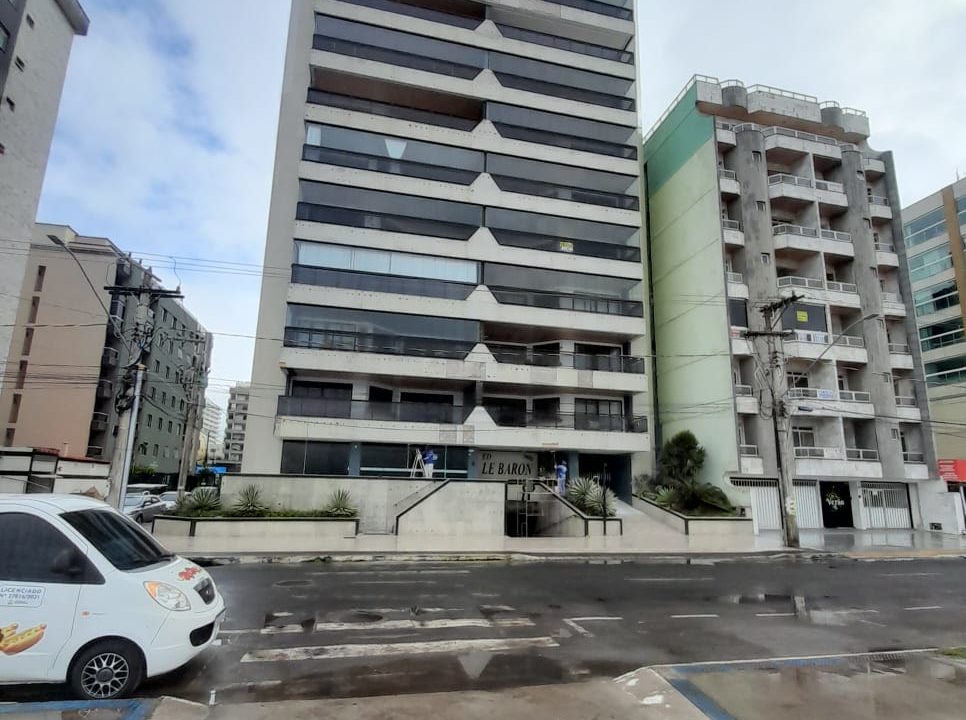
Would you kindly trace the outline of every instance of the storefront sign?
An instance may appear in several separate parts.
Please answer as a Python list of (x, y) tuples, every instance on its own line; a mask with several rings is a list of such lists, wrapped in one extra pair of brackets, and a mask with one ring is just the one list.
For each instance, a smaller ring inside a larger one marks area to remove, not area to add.
[(938, 459), (938, 467), (940, 478), (947, 481), (959, 481), (966, 482), (966, 459)]
[(478, 474), (480, 479), (493, 480), (503, 480), (536, 478), (538, 469), (537, 460), (537, 455), (533, 453), (500, 452), (480, 451), (478, 465)]

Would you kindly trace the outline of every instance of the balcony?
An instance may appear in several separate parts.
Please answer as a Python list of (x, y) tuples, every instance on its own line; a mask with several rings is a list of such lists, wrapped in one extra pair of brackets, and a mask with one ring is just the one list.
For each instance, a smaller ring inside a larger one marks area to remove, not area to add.
[(918, 464), (925, 463), (925, 458), (924, 453), (920, 452), (906, 451), (902, 453), (904, 463), (911, 464)]
[(100, 380), (97, 385), (96, 391), (95, 393), (97, 398), (102, 399), (108, 399), (113, 397), (114, 392), (113, 383), (106, 380)]
[(833, 338), (829, 333), (813, 331), (795, 330), (791, 338), (785, 341), (785, 351), (790, 356), (813, 360), (818, 359), (820, 355), (824, 358), (844, 362), (864, 364), (868, 362), (868, 355), (863, 337), (853, 336), (838, 336), (833, 344)]
[(904, 317), (908, 314), (905, 305), (901, 297), (896, 293), (884, 291), (881, 294), (883, 308), (883, 312), (886, 316), (899, 317)]
[(832, 230), (813, 228), (788, 224), (781, 224), (773, 227), (772, 231), (776, 250), (792, 249), (810, 252), (821, 252), (841, 256), (854, 257), (854, 249), (851, 234)]
[(100, 446), (87, 446), (86, 453), (85, 457), (90, 458), (96, 459), (100, 459), (105, 457), (105, 451), (104, 447)]
[(760, 456), (758, 446), (753, 444), (741, 444), (739, 447), (740, 465), (741, 473), (747, 475), (762, 475), (764, 472), (763, 461)]
[(742, 247), (745, 245), (745, 241), (742, 224), (738, 221), (725, 218), (721, 220), (723, 235), (723, 239), (726, 245), (740, 246)]
[(780, 295), (787, 296), (800, 290), (803, 297), (825, 304), (849, 308), (860, 308), (860, 298), (855, 284), (795, 276), (783, 276), (776, 279)]
[(716, 139), (719, 145), (725, 146), (730, 149), (736, 146), (735, 123), (730, 122), (719, 119), (715, 122), (716, 132)]
[(484, 407), (497, 426), (504, 427), (567, 429), (583, 431), (628, 433), (646, 433), (648, 428), (647, 416), (599, 415), (553, 412), (542, 412), (524, 411), (515, 407), (489, 405)]
[(730, 330), (732, 350), (733, 355), (738, 356), (749, 356), (753, 353), (750, 341), (743, 335), (749, 329), (746, 327), (738, 327), (732, 326)]
[(897, 395), (895, 399), (897, 411), (896, 414), (899, 419), (908, 422), (921, 422), (921, 411), (918, 405), (918, 399), (914, 396), (903, 396)]
[(101, 362), (102, 367), (111, 368), (117, 367), (119, 362), (119, 354), (117, 350), (106, 346), (102, 351)]
[(759, 411), (759, 402), (757, 397), (755, 397), (753, 387), (749, 385), (737, 384), (734, 387), (736, 407), (738, 413), (745, 414), (757, 414)]
[(740, 298), (747, 299), (749, 296), (749, 287), (745, 284), (743, 274), (729, 271), (726, 273), (728, 285), (728, 296), (734, 298)]
[(108, 429), (108, 414), (100, 412), (94, 412), (92, 416), (90, 427), (91, 433), (104, 432)]
[(890, 355), (891, 368), (896, 369), (902, 369), (913, 370), (913, 359), (909, 345), (902, 343), (891, 343), (887, 344)]
[(732, 196), (736, 197), (741, 195), (740, 185), (737, 179), (737, 175), (734, 171), (723, 168), (719, 168), (718, 173), (720, 190), (722, 195)]
[(889, 199), (883, 196), (869, 195), (868, 198), (871, 217), (879, 219), (892, 220), (893, 214)]
[(297, 348), (397, 355), (451, 359), (465, 359), (477, 342), (473, 341), (463, 342), (431, 338), (332, 331), (293, 327), (286, 327), (284, 334), (284, 346)]
[(874, 245), (876, 252), (878, 267), (899, 267), (899, 260), (895, 246), (891, 243), (875, 241)]
[(867, 176), (872, 176), (876, 177), (884, 175), (886, 171), (885, 163), (881, 160), (867, 157), (863, 157), (862, 164), (864, 170)]
[(430, 403), (386, 402), (279, 396), (278, 400), (277, 413), (279, 417), (303, 417), (348, 419), (368, 421), (444, 424), (451, 425), (462, 424), (473, 408), (469, 407)]
[(643, 317), (643, 303), (639, 301), (625, 300), (613, 298), (567, 293), (560, 293), (494, 286), (487, 286), (498, 303), (548, 309), (636, 317)]
[(873, 458), (873, 454), (878, 454), (875, 450), (856, 448), (824, 447), (795, 447), (796, 471), (799, 476), (836, 476), (846, 478), (859, 478), (878, 479), (882, 477), (882, 469), (877, 457)]
[(788, 398), (794, 400), (818, 400), (818, 405), (793, 405), (792, 413), (798, 415), (829, 416), (845, 415), (851, 417), (874, 417), (874, 409), (871, 403), (871, 397), (868, 392), (852, 391), (804, 387), (806, 388), (788, 388)]
[(779, 201), (788, 206), (802, 206), (816, 201), (824, 205), (840, 208), (847, 207), (848, 203), (842, 184), (829, 181), (819, 180), (784, 174), (769, 175), (769, 196), (773, 201)]
[(545, 353), (521, 346), (503, 345), (490, 342), (486, 345), (498, 363), (544, 367), (572, 368), (578, 370), (588, 370), (598, 372), (608, 372), (634, 374), (645, 374), (645, 358), (636, 356), (577, 353), (566, 352), (556, 353)]
[(841, 152), (837, 139), (782, 127), (767, 127), (762, 129), (762, 133), (765, 138), (765, 150), (781, 149), (801, 155), (809, 153), (829, 158), (841, 160)]

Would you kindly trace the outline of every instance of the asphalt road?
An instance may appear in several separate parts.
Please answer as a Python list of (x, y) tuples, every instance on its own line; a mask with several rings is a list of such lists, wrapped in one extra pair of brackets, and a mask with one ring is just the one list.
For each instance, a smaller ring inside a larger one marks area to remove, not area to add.
[[(237, 565), (210, 569), (230, 608), (218, 644), (178, 672), (147, 682), (140, 695), (169, 695), (205, 703), (231, 703), (497, 688), (577, 681), (593, 677), (614, 677), (645, 665), (819, 655), (966, 645), (966, 564), (961, 560), (870, 562), (831, 561), (694, 564), (585, 563), (569, 562), (512, 563)], [(61, 688), (1, 689), (0, 699), (20, 701), (67, 697)]]

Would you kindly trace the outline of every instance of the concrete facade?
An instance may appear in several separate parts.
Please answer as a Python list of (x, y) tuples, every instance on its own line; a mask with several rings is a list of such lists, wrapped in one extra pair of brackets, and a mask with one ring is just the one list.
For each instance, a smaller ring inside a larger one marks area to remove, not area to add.
[[(81, 236), (66, 226), (38, 224), (28, 253), (12, 335), (11, 368), (0, 396), (0, 416), (5, 424), (4, 446), (50, 448), (64, 455), (110, 461), (117, 441), (118, 414), (114, 403), (132, 377), (130, 370), (138, 297), (107, 288), (158, 287), (149, 269), (122, 253), (109, 239)], [(197, 438), (202, 406), (192, 409), (191, 404), (202, 402), (210, 359), (211, 337), (175, 298), (156, 298), (147, 314), (151, 337), (141, 358), (146, 368), (132, 464), (148, 468), (171, 480), (179, 470), (185, 437)]]
[[(779, 320), (786, 369), (776, 393), (788, 409), (791, 432), (780, 440), (785, 457), (793, 457), (800, 525), (804, 528), (843, 525), (856, 527), (927, 526), (945, 515), (946, 502), (928, 429), (929, 415), (916, 332), (899, 201), (891, 153), (874, 151), (868, 144), (869, 122), (864, 112), (779, 89), (696, 75), (645, 139), (644, 159), (648, 201), (648, 229), (657, 361), (655, 393), (660, 439), (690, 428), (709, 452), (703, 478), (722, 487), (735, 503), (757, 513), (756, 530), (781, 523), (777, 507), (777, 453), (767, 381), (762, 369), (769, 359), (765, 341), (745, 339), (744, 331), (767, 330), (760, 308), (785, 296), (799, 298)], [(846, 511), (829, 513), (826, 501)]]
[(650, 470), (645, 273), (641, 257), (636, 77), (631, 3), (608, 0), (595, 11), (535, 0), (451, 3), (405, 2), (366, 3), (335, 0), (294, 0), (291, 19), (264, 266), (280, 269), (263, 278), (243, 472), (409, 476), (417, 449), (437, 449), (436, 477), (476, 479), (483, 453), (533, 454), (530, 475), (548, 474), (558, 459), (570, 461), (571, 474), (590, 473), (608, 479), (617, 492), (629, 495), (631, 475)]
[(250, 403), (251, 399), (251, 385), (247, 383), (238, 383), (229, 390), (229, 401), (227, 410), (224, 440), (224, 460), (233, 466), (240, 466), (243, 461)]
[[(77, 0), (17, 0), (0, 5), (0, 104), (0, 250), (4, 255), (4, 262), (0, 264), (0, 286), (7, 289), (18, 288), (23, 284), (27, 258), (60, 102), (68, 60), (74, 36), (87, 34), (88, 20)], [(0, 296), (0, 362), (4, 362), (6, 372), (0, 375), (0, 388), (9, 381), (11, 366), (8, 362), (15, 320), (20, 300), (14, 292)]]
[(966, 306), (960, 302), (966, 287), (966, 255), (963, 248), (966, 235), (966, 178), (943, 188), (903, 209), (902, 217), (909, 272), (912, 282), (913, 302), (924, 366), (924, 382), (918, 385), (928, 393), (933, 436), (942, 475), (945, 480), (966, 483), (966, 439), (962, 430), (966, 417), (966, 393), (963, 388), (966, 377), (966, 342), (963, 329), (966, 318)]

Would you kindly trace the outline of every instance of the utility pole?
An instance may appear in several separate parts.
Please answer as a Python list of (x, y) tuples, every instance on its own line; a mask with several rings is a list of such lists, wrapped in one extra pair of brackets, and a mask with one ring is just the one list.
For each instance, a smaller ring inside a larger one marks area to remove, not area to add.
[(796, 548), (800, 546), (794, 486), (794, 451), (792, 446), (788, 410), (781, 388), (781, 383), (786, 374), (785, 357), (781, 343), (788, 332), (775, 327), (780, 323), (783, 311), (802, 298), (794, 294), (790, 296), (765, 305), (761, 309), (766, 329), (761, 331), (745, 331), (744, 336), (748, 338), (764, 338), (767, 346), (767, 368), (768, 388), (771, 401), (771, 415), (776, 451), (779, 498), (783, 515), (784, 544), (788, 547)]
[(185, 420), (185, 432), (183, 441), (182, 456), (179, 469), (177, 490), (180, 494), (185, 492), (189, 467), (194, 464), (196, 455), (198, 409), (201, 398), (201, 378), (207, 370), (208, 340), (206, 334), (200, 337), (186, 338), (180, 340), (185, 344), (201, 344), (201, 350), (198, 354), (201, 359), (190, 371), (183, 374), (181, 378), (181, 383), (186, 395), (188, 405)]
[[(118, 413), (117, 437), (125, 439), (115, 443), (111, 464), (111, 475), (107, 502), (121, 510), (126, 493), (136, 439), (137, 415), (140, 407), (141, 393), (146, 368), (142, 362), (143, 356), (150, 349), (154, 334), (154, 323), (150, 320), (151, 304), (159, 297), (183, 297), (179, 292), (150, 287), (147, 275), (140, 287), (110, 286), (104, 288), (116, 297), (134, 296), (138, 298), (133, 335), (130, 347), (130, 359), (121, 378), (122, 387), (115, 397), (115, 407)], [(133, 388), (131, 378), (132, 370), (134, 374)]]

